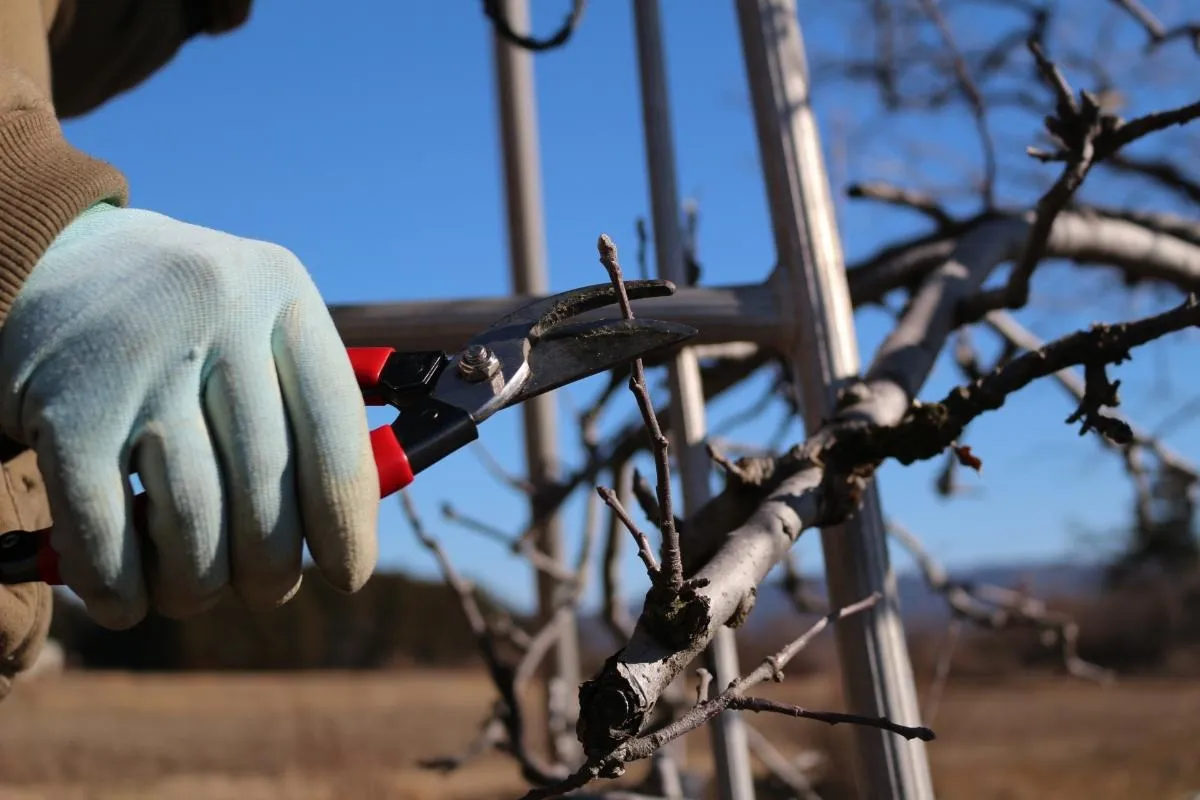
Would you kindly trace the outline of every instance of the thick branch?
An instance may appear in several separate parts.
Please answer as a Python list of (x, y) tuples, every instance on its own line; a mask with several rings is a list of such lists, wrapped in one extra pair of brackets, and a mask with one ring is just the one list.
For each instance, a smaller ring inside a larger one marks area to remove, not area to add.
[[(1127, 426), (1132, 436), (1132, 445), (1149, 450), (1165, 465), (1200, 482), (1200, 471), (1181, 454), (1171, 448), (1159, 438), (1129, 421), (1126, 417), (1116, 414)], [(983, 321), (1008, 342), (1027, 352), (1040, 350), (1045, 344), (1035, 335), (1026, 329), (1006, 312), (998, 311), (987, 315)], [(1055, 379), (1077, 403), (1085, 400), (1085, 381), (1073, 369), (1063, 369), (1054, 373)], [(1109, 447), (1118, 447), (1113, 442), (1102, 437), (1100, 442)]]
[[(745, 696), (748, 690), (767, 680), (782, 680), (784, 667), (817, 635), (832, 623), (874, 606), (880, 596), (876, 594), (821, 618), (804, 634), (767, 659), (755, 670), (738, 678), (716, 696), (701, 700), (678, 719), (645, 735), (628, 739), (611, 749), (588, 752), (588, 762), (573, 774), (555, 786), (532, 790), (522, 798), (528, 800), (561, 796), (564, 792), (587, 784), (596, 777), (613, 778), (624, 773), (624, 764), (647, 758), (667, 744), (707, 723), (726, 710), (770, 712), (832, 724), (851, 724), (872, 726), (910, 739), (917, 738), (931, 742), (935, 737), (933, 731), (925, 727), (901, 725), (885, 718), (834, 712), (815, 711), (768, 699)], [(702, 686), (701, 699), (706, 694)]]
[[(1187, 292), (1200, 290), (1200, 228), (1186, 220), (1087, 207), (1060, 211), (1053, 222), (1042, 258), (1068, 260), (1083, 266), (1100, 265), (1119, 269), (1129, 281), (1161, 281)], [(848, 268), (847, 277), (855, 306), (881, 302), (889, 292), (902, 288), (915, 288), (951, 256), (959, 242), (975, 238), (983, 230), (996, 237), (1005, 222), (1013, 223), (1003, 235), (1010, 238), (1033, 216), (1031, 211), (986, 214), (954, 224), (954, 228), (890, 246), (871, 257)], [(1005, 242), (1010, 251), (1000, 257), (1003, 262), (1020, 256), (1023, 243), (1018, 236)]]
[[(912, 416), (913, 401), (954, 326), (956, 307), (961, 298), (974, 291), (1000, 259), (1011, 254), (1013, 237), (1022, 238), (1027, 229), (1008, 219), (960, 241), (957, 256), (937, 270), (913, 299), (898, 326), (881, 347), (864, 381), (844, 395), (837, 414), (805, 443), (778, 460), (741, 463), (745, 477), (730, 481), (725, 491), (689, 520), (685, 531), (693, 576), (704, 583), (680, 617), (688, 620), (685, 645), (665, 641), (643, 614), (628, 645), (608, 660), (599, 674), (581, 689), (580, 737), (588, 754), (605, 752), (636, 734), (663, 690), (728, 622), (804, 530), (841, 520), (854, 509), (856, 482), (870, 475), (892, 447), (905, 458), (917, 457), (931, 426), (942, 414)], [(991, 388), (1020, 388), (1038, 375), (1050, 374), (1075, 359), (1123, 358), (1134, 341), (1143, 342), (1200, 319), (1196, 304), (1190, 303), (1159, 318), (1075, 335), (1040, 361), (1033, 355), (1007, 363)], [(948, 416), (964, 423), (976, 414), (967, 390), (963, 407), (952, 409)], [(973, 387), (978, 397), (988, 396), (986, 391)], [(942, 448), (928, 447), (935, 456)]]
[(1123, 153), (1116, 153), (1107, 160), (1106, 164), (1110, 170), (1138, 176), (1148, 179), (1191, 203), (1200, 204), (1200, 182), (1184, 173), (1178, 165), (1165, 160), (1133, 157)]

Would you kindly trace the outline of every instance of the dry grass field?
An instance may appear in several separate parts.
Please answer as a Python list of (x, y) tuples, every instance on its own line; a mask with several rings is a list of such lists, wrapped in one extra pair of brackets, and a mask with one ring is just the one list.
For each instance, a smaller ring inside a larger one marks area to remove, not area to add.
[[(5, 800), (191, 800), (222, 800), (370, 798), (473, 800), (519, 796), (521, 785), (515, 768), (501, 756), (489, 756), (448, 777), (420, 770), (417, 759), (454, 752), (472, 735), (492, 694), (484, 678), (475, 672), (406, 672), (156, 676), (74, 673), (26, 684), (0, 706), (0, 799)], [(930, 746), (940, 798), (957, 800), (1078, 798), (1136, 800), (1184, 800), (1200, 789), (1200, 682), (1130, 681), (1107, 690), (1066, 680), (1032, 680), (999, 686), (950, 685), (934, 725), (940, 738)], [(838, 751), (846, 731), (794, 720), (761, 717), (754, 720), (786, 754), (814, 744)], [(826, 681), (789, 679), (769, 693), (811, 706), (836, 704), (835, 692)], [(707, 740), (694, 734), (692, 746), (701, 753)], [(839, 795), (832, 783), (824, 797)]]

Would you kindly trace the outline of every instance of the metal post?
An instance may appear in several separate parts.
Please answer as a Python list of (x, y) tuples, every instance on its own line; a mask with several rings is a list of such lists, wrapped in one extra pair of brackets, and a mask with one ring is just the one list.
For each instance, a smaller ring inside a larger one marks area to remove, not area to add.
[[(633, 0), (647, 164), (650, 182), (654, 247), (658, 274), (682, 286), (686, 283), (673, 146), (658, 0)], [(695, 351), (685, 347), (668, 367), (670, 391), (671, 439), (681, 477), (684, 511), (698, 509), (710, 499), (710, 463), (705, 447), (706, 428), (705, 403)], [(735, 713), (725, 711), (710, 723), (720, 800), (751, 800), (755, 797), (747, 737), (742, 719)], [(713, 674), (715, 687), (723, 687), (738, 677), (739, 671), (734, 631), (722, 627), (706, 650), (707, 669)]]
[[(492, 32), (504, 170), (509, 252), (513, 292), (522, 295), (548, 295), (541, 194), (532, 55)], [(579, 685), (581, 672), (577, 629), (572, 609), (565, 608), (558, 612), (561, 635), (547, 661), (545, 672), (551, 745), (558, 759), (573, 763), (582, 755), (575, 734), (574, 689)], [(559, 478), (555, 402), (551, 392), (522, 403), (528, 479), (536, 487)], [(536, 539), (547, 554), (559, 561), (564, 561), (561, 520), (557, 513), (545, 519)], [(528, 0), (503, 0), (504, 13), (514, 31), (530, 29)], [(553, 603), (556, 580), (538, 572), (539, 607), (544, 620)], [(543, 511), (535, 496), (531, 504), (531, 514), (537, 519)], [(556, 720), (555, 709), (561, 707), (566, 697), (570, 707), (560, 711), (567, 716)]]
[[(791, 325), (787, 346), (802, 395), (805, 421), (810, 432), (831, 413), (838, 388), (860, 370), (851, 306), (840, 244), (814, 116), (809, 104), (807, 66), (794, 0), (735, 0), (780, 270), (781, 317)], [(884, 599), (874, 610), (837, 623), (836, 630), (844, 694), (851, 712), (884, 716), (905, 724), (918, 724), (919, 712), (877, 491), (873, 482), (864, 496), (864, 506), (851, 522), (821, 531), (831, 605), (838, 608), (879, 590)], [(863, 726), (855, 728), (858, 793), (865, 798), (933, 798), (932, 784), (924, 744)]]

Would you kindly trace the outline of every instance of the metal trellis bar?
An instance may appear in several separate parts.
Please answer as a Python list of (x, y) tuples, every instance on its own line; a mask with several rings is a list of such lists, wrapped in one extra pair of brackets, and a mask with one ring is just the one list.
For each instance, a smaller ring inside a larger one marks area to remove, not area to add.
[[(810, 105), (806, 59), (794, 0), (735, 0), (780, 271), (782, 319), (787, 322), (793, 373), (802, 397), (804, 421), (810, 433), (832, 414), (838, 390), (860, 370), (852, 309), (834, 211), (815, 119)], [(841, 608), (878, 591), (884, 596), (874, 609), (838, 623), (836, 631), (843, 689), (849, 711), (918, 725), (919, 711), (876, 484), (873, 480), (863, 495), (863, 505), (851, 521), (821, 531), (830, 605)], [(933, 792), (924, 744), (863, 726), (855, 727), (856, 775), (860, 797), (932, 800)]]
[[(681, 286), (687, 283), (679, 221), (680, 207), (678, 193), (658, 0), (633, 0), (645, 141), (652, 210), (653, 238), (658, 274)], [(684, 347), (668, 366), (672, 447), (680, 473), (685, 511), (695, 512), (711, 499), (710, 481), (711, 463), (706, 450), (706, 409), (698, 362), (693, 349)], [(753, 800), (755, 795), (747, 738), (743, 722), (736, 712), (723, 712), (710, 723), (718, 796), (722, 800)], [(706, 649), (705, 661), (717, 687), (725, 687), (739, 676), (735, 632), (722, 626)]]
[[(493, 30), (493, 48), (504, 171), (511, 276), (514, 294), (548, 294), (532, 55)], [(546, 680), (549, 735), (556, 758), (569, 764), (582, 755), (575, 733), (578, 704), (575, 694), (581, 675), (578, 633), (573, 610), (565, 605), (556, 612), (559, 635), (543, 672)], [(522, 404), (527, 476), (533, 487), (557, 480), (559, 467), (554, 394), (548, 392)], [(565, 561), (561, 519), (557, 511), (546, 516), (536, 494), (531, 499), (531, 518), (543, 520), (534, 538), (545, 553), (559, 562)], [(501, 0), (502, 11), (514, 31), (527, 31), (530, 27), (528, 0)], [(557, 579), (538, 570), (537, 583), (540, 615), (547, 621), (555, 602)]]

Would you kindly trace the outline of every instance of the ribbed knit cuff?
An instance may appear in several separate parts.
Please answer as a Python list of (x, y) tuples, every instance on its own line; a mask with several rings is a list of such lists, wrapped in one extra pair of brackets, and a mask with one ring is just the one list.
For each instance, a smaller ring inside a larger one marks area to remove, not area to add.
[(48, 108), (27, 108), (13, 111), (0, 118), (0, 327), (5, 321), (17, 294), (35, 265), (59, 233), (87, 208), (104, 199), (121, 205), (128, 204), (128, 187), (124, 176), (111, 165), (84, 154), (66, 141), (54, 113)]

